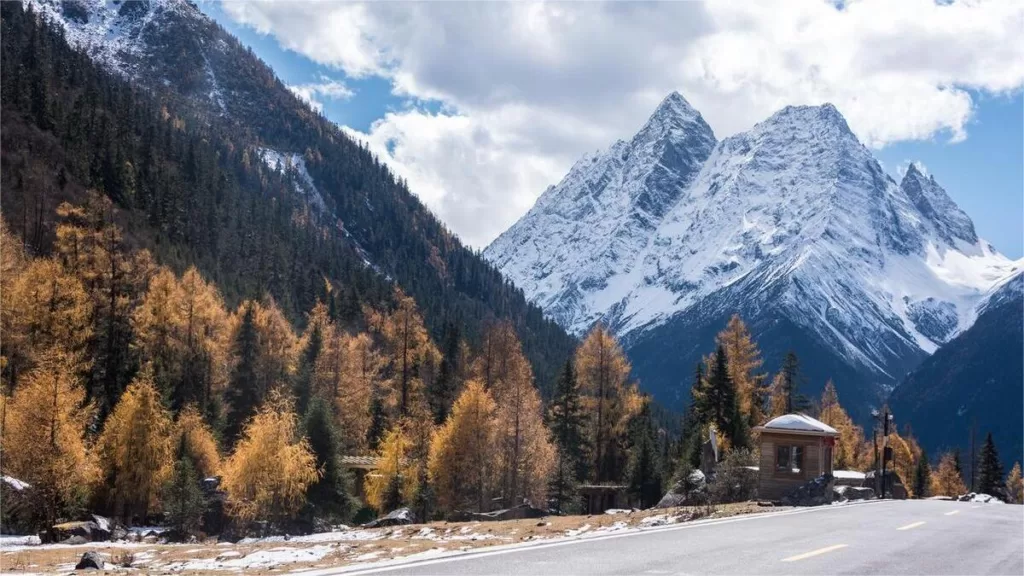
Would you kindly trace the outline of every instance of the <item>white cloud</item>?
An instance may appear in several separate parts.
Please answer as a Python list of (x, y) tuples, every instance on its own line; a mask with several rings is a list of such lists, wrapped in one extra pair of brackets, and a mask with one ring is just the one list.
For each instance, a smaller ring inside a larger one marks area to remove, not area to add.
[(744, 130), (787, 104), (835, 103), (864, 143), (876, 147), (903, 140), (938, 138), (955, 141), (967, 137), (974, 106), (970, 91), (1002, 92), (1020, 89), (1024, 82), (1023, 3), (1014, 0), (960, 1), (941, 6), (932, 0), (858, 0), (837, 9), (832, 3), (806, 1), (678, 3), (371, 3), (226, 2), (223, 9), (236, 20), (275, 37), (285, 47), (354, 77), (376, 75), (389, 79), (397, 95), (441, 101), (442, 114), (413, 109), (384, 116), (364, 135), (435, 212), (468, 242), (481, 248), (526, 210), (547, 185), (555, 183), (582, 153), (604, 147), (635, 132), (662, 97), (675, 88), (703, 113), (720, 138)]
[(336, 100), (345, 100), (354, 96), (354, 92), (342, 82), (337, 80), (331, 79), (325, 76), (321, 76), (319, 82), (288, 86), (288, 89), (301, 99), (308, 103), (315, 111), (321, 111), (323, 107), (323, 99)]

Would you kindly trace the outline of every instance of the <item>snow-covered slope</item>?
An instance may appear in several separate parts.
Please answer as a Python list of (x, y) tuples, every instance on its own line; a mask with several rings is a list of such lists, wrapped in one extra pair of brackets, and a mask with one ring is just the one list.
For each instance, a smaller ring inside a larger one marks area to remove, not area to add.
[(62, 28), (70, 45), (83, 51), (105, 67), (151, 87), (170, 86), (214, 114), (227, 113), (230, 95), (220, 78), (229, 79), (232, 62), (237, 63), (238, 46), (209, 18), (200, 11), (194, 2), (187, 0), (25, 0), (26, 4), (49, 21)]
[(618, 141), (609, 150), (586, 156), (577, 162), (561, 182), (545, 191), (530, 212), (489, 246), (485, 254), (551, 316), (567, 327), (580, 332), (607, 313), (607, 306), (592, 296), (608, 288), (608, 282), (631, 270), (667, 212), (676, 204), (716, 144), (713, 132), (698, 112), (678, 93), (671, 93), (660, 105), (640, 131), (629, 141)]
[[(529, 213), (486, 249), (484, 254), (566, 327), (579, 334), (599, 319), (611, 325), (625, 341), (643, 384), (656, 391), (675, 385), (689, 365), (664, 358), (671, 353), (687, 361), (699, 349), (706, 353), (712, 342), (689, 342), (707, 337), (734, 311), (777, 340), (814, 342), (812, 355), (831, 354), (827, 362), (805, 356), (805, 365), (841, 365), (820, 377), (859, 379), (856, 396), (868, 402), (899, 381), (906, 371), (976, 319), (976, 304), (991, 287), (1021, 267), (978, 238), (971, 222), (936, 182), (912, 167), (897, 185), (852, 133), (838, 110), (827, 105), (785, 108), (751, 130), (718, 142), (696, 175), (690, 173), (650, 196), (665, 199), (650, 227), (631, 227), (627, 242), (617, 242), (625, 215), (639, 211), (629, 195), (621, 196), (605, 221), (587, 208), (595, 202), (589, 182), (602, 181), (608, 171), (601, 160), (617, 157), (624, 145), (616, 144), (608, 153), (579, 162), (561, 184), (545, 193)], [(703, 157), (711, 138), (709, 129), (690, 156)], [(617, 173), (619, 190), (637, 186), (628, 174)], [(657, 166), (661, 159), (647, 157), (647, 166)], [(661, 340), (676, 343), (670, 351)], [(792, 327), (775, 334), (783, 324)]]
[(298, 153), (284, 153), (268, 148), (261, 148), (256, 151), (264, 163), (274, 170), (292, 178), (292, 183), (296, 190), (305, 195), (311, 205), (321, 210), (326, 210), (326, 204), (307, 169), (304, 156)]

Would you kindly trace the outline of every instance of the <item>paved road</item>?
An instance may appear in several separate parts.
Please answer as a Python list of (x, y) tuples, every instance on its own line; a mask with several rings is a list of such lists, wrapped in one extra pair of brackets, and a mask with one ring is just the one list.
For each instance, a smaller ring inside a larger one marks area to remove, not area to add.
[(623, 534), (497, 550), (390, 566), (369, 567), (346, 574), (424, 575), (429, 574), (474, 575), (661, 574), (1001, 574), (1024, 575), (1024, 507), (1018, 506), (935, 501), (890, 501), (802, 510), (755, 517), (744, 517)]

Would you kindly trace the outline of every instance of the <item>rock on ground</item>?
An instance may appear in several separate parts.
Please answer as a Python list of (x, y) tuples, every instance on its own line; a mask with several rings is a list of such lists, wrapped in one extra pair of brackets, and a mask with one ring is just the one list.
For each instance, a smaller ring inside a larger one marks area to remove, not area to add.
[(90, 551), (83, 554), (83, 556), (75, 567), (76, 570), (93, 569), (97, 569), (102, 570), (104, 566), (104, 561), (96, 551)]

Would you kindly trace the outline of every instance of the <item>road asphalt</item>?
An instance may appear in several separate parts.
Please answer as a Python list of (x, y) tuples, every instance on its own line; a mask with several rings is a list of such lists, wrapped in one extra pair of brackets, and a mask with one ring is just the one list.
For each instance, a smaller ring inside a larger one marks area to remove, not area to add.
[(404, 563), (340, 569), (334, 574), (442, 575), (507, 575), (740, 574), (995, 574), (1024, 575), (1024, 510), (1023, 506), (925, 500), (921, 501), (885, 501), (832, 506), (740, 517), (530, 545), (516, 546)]

